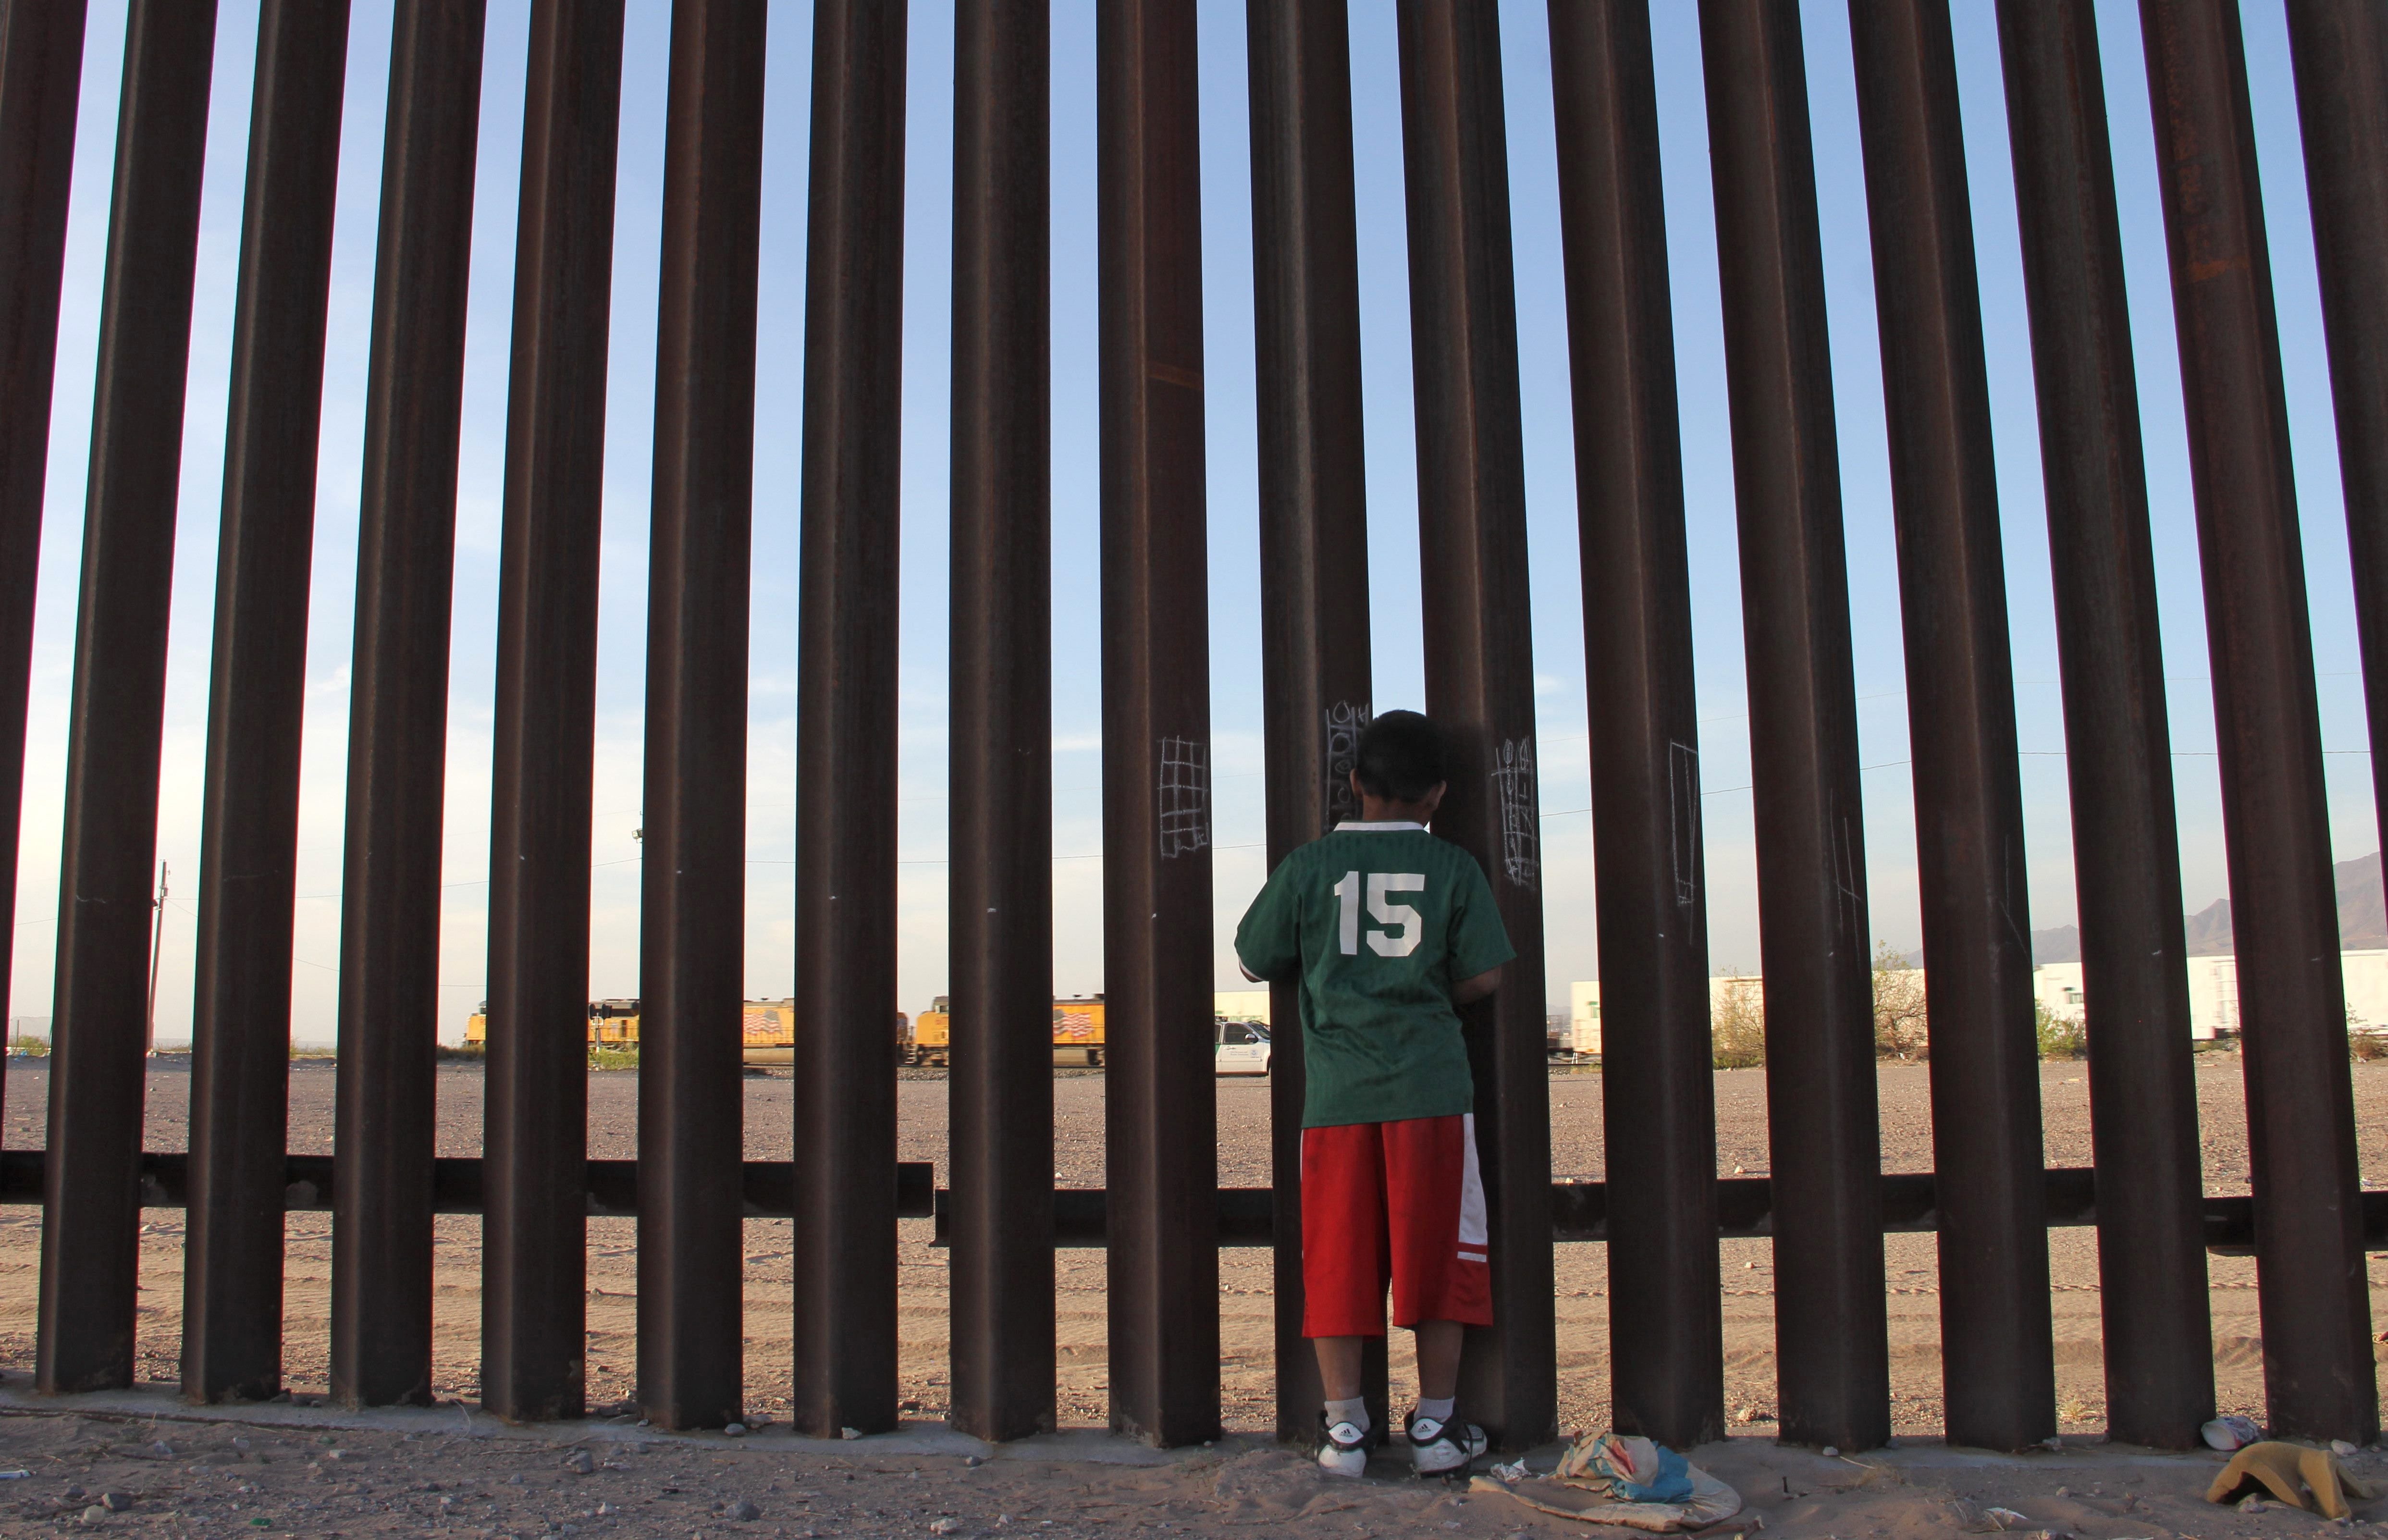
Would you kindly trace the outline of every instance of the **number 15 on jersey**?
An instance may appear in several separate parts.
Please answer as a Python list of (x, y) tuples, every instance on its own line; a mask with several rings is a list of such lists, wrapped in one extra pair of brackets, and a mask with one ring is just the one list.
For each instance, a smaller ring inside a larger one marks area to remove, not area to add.
[[(1388, 894), (1426, 891), (1424, 874), (1371, 872), (1366, 875), (1366, 906), (1369, 916), (1390, 929), (1370, 928), (1366, 936), (1368, 947), (1380, 957), (1408, 956), (1421, 941), (1421, 916), (1413, 906), (1388, 902)], [(1340, 902), (1340, 950), (1346, 956), (1359, 955), (1362, 873), (1355, 870), (1347, 872), (1332, 890)]]

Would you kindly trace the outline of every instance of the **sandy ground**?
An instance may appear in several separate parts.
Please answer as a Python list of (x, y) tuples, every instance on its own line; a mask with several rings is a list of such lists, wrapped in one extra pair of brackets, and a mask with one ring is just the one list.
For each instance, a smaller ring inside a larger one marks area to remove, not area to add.
[[(1887, 1239), (1896, 1429), (1904, 1437), (1937, 1436), (1940, 1426), (1937, 1274), (1932, 1236), (1901, 1235)], [(2103, 1432), (2094, 1232), (2051, 1232), (2059, 1402), (2066, 1434), (2086, 1440)], [(1607, 1308), (1603, 1248), (1565, 1244), (1557, 1254), (1560, 1426), (1597, 1430), (1607, 1422)], [(1256, 1249), (1222, 1253), (1223, 1413), (1230, 1432), (1256, 1434), (1268, 1426), (1271, 1380), (1268, 1254)], [(1727, 1405), (1752, 1435), (1772, 1431), (1772, 1259), (1765, 1241), (1723, 1242)], [(933, 1425), (946, 1408), (946, 1253), (932, 1245), (928, 1221), (905, 1221), (901, 1241), (902, 1372), (908, 1414)], [(747, 1224), (747, 1406), (765, 1418), (787, 1406), (791, 1274), (788, 1222), (758, 1220)], [(590, 1221), (591, 1402), (625, 1399), (632, 1393), (635, 1221)], [(1058, 1254), (1062, 1426), (1100, 1427), (1106, 1419), (1102, 1253), (1070, 1249)], [(437, 1221), (437, 1389), (443, 1397), (476, 1396), (478, 1219), (450, 1215)], [(294, 1214), (289, 1223), (286, 1370), (295, 1392), (320, 1394), (327, 1374), (329, 1216)], [(2253, 1260), (2215, 1256), (2210, 1262), (2221, 1406), (2262, 1415)], [(153, 1209), (143, 1237), (142, 1380), (171, 1383), (177, 1361), (183, 1214)], [(22, 1208), (0, 1211), (0, 1372), (16, 1384), (31, 1363), (39, 1216)], [(2201, 1055), (2199, 1076), (2208, 1189), (2245, 1191), (2245, 1137), (2236, 1055)], [(1056, 1175), (1060, 1186), (1101, 1185), (1102, 1078), (1078, 1073), (1057, 1077)], [(1219, 1082), (1219, 1181), (1231, 1187), (1265, 1184), (1268, 1088), (1264, 1081)], [(1561, 1073), (1552, 1084), (1554, 1171), (1563, 1177), (1602, 1175), (1601, 1078)], [(1931, 1168), (1927, 1070), (1889, 1064), (1881, 1071), (1884, 1169)], [(1717, 1075), (1720, 1174), (1765, 1172), (1766, 1129), (1762, 1071)], [(2090, 1164), (2087, 1092), (2079, 1064), (2050, 1063), (2042, 1075), (2047, 1159), (2051, 1165)], [(945, 1083), (933, 1074), (908, 1072), (900, 1092), (902, 1158), (935, 1161), (944, 1182)], [(635, 1074), (591, 1075), (591, 1154), (635, 1154)], [(786, 1158), (793, 1143), (791, 1084), (777, 1076), (746, 1081), (746, 1146), (750, 1158)], [(329, 1066), (300, 1063), (291, 1074), (291, 1149), (329, 1152), (334, 1075)], [(476, 1066), (441, 1066), (439, 1153), (478, 1152), (481, 1079)], [(187, 1063), (160, 1058), (150, 1078), (146, 1140), (156, 1150), (186, 1142)], [(2388, 1177), (2388, 1063), (2354, 1066), (2365, 1171)], [(38, 1061), (8, 1063), (5, 1140), (14, 1148), (42, 1143), (46, 1075)], [(1171, 1468), (1169, 1494), (1221, 1519), (1222, 1467)], [(0, 1421), (0, 1432), (85, 1451), (103, 1434), (62, 1420)], [(288, 1455), (272, 1478), (312, 1492), (357, 1483), (331, 1466)], [(843, 1480), (807, 1456), (774, 1475), (773, 1502), (786, 1508), (789, 1482)], [(1000, 1483), (954, 1467), (892, 1478), (957, 1483), (954, 1499)], [(713, 1477), (678, 1492), (692, 1518), (737, 1482)], [(1360, 1530), (1427, 1520), (1363, 1507), (1350, 1522)], [(1913, 1517), (1831, 1532), (1843, 1537), (1934, 1527)], [(535, 1461), (539, 1489), (561, 1488), (552, 1449)], [(761, 1436), (705, 1458), (747, 1459), (773, 1441)], [(2254, 1523), (2204, 1510), (2210, 1534)], [(2051, 1522), (2098, 1540), (2084, 1520), (2051, 1514)], [(1396, 1338), (1395, 1385), (1407, 1382), (1406, 1343)], [(2388, 1261), (2373, 1260), (2373, 1292), (2388, 1288)], [(1104, 1474), (1122, 1494), (1148, 1477)], [(645, 1470), (697, 1456), (641, 1456)], [(2113, 1533), (2136, 1536), (2160, 1531), (2134, 1521)], [(846, 1518), (821, 1534), (866, 1532)], [(1841, 1474), (1802, 1477), (1814, 1491)], [(501, 1508), (528, 1495), (498, 1492)], [(1737, 1439), (1734, 1451), (1772, 1447)]]
[[(1328, 1481), (1302, 1455), (1246, 1436), (1165, 1456), (1090, 1434), (1062, 1434), (997, 1448), (926, 1427), (839, 1445), (796, 1440), (773, 1428), (737, 1441), (718, 1435), (664, 1436), (620, 1422), (509, 1431), (459, 1408), (343, 1416), (273, 1406), (203, 1415), (154, 1393), (80, 1398), (77, 1411), (27, 1411), (22, 1394), (0, 1394), (0, 1536), (112, 1528), (177, 1539), (283, 1532), (325, 1536), (771, 1536), (791, 1540), (855, 1536), (1055, 1537), (1260, 1535), (1477, 1537), (1637, 1534), (1541, 1516), (1500, 1492), (1406, 1479), (1387, 1460), (1361, 1483)], [(2313, 1534), (2319, 1520), (2275, 1505), (2251, 1514), (2202, 1501), (2221, 1456), (2163, 1456), (2078, 1443), (2061, 1453), (1997, 1457), (1916, 1444), (1841, 1460), (1742, 1437), (1690, 1452), (1745, 1497), (1746, 1510), (1712, 1534), (1763, 1532), (1774, 1540), (1937, 1540), (1996, 1531), (1995, 1507), (2021, 1516), (2016, 1540), (2286, 1540)], [(2388, 1479), (2388, 1457), (2367, 1452), (2349, 1462), (2358, 1473)], [(2366, 1534), (2388, 1518), (2388, 1501), (2357, 1508)]]

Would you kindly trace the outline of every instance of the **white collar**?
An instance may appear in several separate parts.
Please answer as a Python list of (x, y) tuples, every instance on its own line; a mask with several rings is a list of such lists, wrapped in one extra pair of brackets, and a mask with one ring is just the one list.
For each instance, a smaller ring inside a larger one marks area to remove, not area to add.
[(1383, 832), (1423, 831), (1426, 825), (1416, 821), (1364, 821), (1348, 820), (1337, 823), (1334, 832)]

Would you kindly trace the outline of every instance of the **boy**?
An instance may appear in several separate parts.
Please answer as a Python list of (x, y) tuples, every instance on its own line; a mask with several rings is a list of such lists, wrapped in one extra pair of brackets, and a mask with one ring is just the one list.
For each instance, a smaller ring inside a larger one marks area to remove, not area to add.
[(1464, 1327), (1492, 1323), (1484, 1207), (1473, 1136), (1473, 1088), (1455, 1007), (1492, 994), (1501, 965), (1514, 958), (1482, 870), (1464, 850), (1426, 832), (1445, 791), (1444, 748), (1435, 724), (1414, 711), (1379, 715), (1359, 736), (1352, 779), (1362, 816), (1291, 853), (1276, 870), (1238, 928), (1236, 948), (1248, 977), (1299, 984), (1306, 1086), (1302, 1153), (1304, 1334), (1315, 1340), (1326, 1398), (1317, 1461), (1334, 1476), (1362, 1476), (1373, 1439), (1361, 1387), (1362, 1338), (1385, 1334), (1384, 1298), (1390, 1275), (1395, 1325), (1415, 1330), (1421, 1396), (1406, 1425), (1418, 1474), (1462, 1474), (1485, 1447), (1484, 1432), (1454, 1415)]

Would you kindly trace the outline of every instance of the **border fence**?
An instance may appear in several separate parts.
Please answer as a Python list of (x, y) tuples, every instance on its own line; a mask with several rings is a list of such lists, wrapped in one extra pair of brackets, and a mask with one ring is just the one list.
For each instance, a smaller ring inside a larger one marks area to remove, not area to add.
[[(482, 0), (397, 0), (374, 294), (344, 859), (336, 1155), (286, 1154), (286, 1050), (304, 648), (347, 0), (263, 0), (233, 360), (200, 873), (197, 1008), (188, 1155), (144, 1154), (144, 999), (182, 414), (209, 91), (213, 0), (132, 0), (108, 231), (70, 738), (46, 1149), (0, 1159), (0, 1200), (43, 1203), (36, 1381), (52, 1393), (131, 1383), (140, 1207), (189, 1205), (183, 1389), (193, 1399), (265, 1398), (280, 1388), (284, 1213), (328, 1203), (334, 1216), (333, 1394), (350, 1406), (428, 1395), (435, 1211), (485, 1214), (481, 1382), (489, 1407), (516, 1419), (582, 1415), (587, 1215), (635, 1210), (639, 1400), (664, 1426), (718, 1427), (742, 1401), (740, 1227), (752, 1213), (794, 1220), (794, 1423), (877, 1432), (897, 1422), (896, 1219), (935, 1214), (951, 1255), (955, 1425), (993, 1440), (1049, 1429), (1055, 1417), (1054, 1246), (1107, 1247), (1111, 1424), (1162, 1445), (1219, 1431), (1218, 1246), (1275, 1245), (1278, 1431), (1309, 1430), (1316, 1370), (1300, 1334), (1298, 1012), (1281, 997), (1273, 1190), (1215, 1189), (1208, 643), (1195, 0), (1098, 0), (1106, 1190), (1056, 1191), (1050, 1046), (1049, 20), (1045, 0), (957, 5), (951, 511), (950, 1190), (897, 1164), (895, 1014), (896, 558), (907, 14), (901, 0), (818, 0), (814, 15), (802, 478), (794, 1159), (749, 1165), (738, 1138), (747, 617), (766, 8), (761, 0), (673, 0), (656, 390), (640, 992), (644, 999), (636, 1163), (585, 1156), (594, 589), (624, 0), (533, 0), (506, 443), (484, 1156), (436, 1162), (432, 1152), (438, 859), (466, 266), (485, 22)], [(1467, 1012), (1499, 1324), (1471, 1332), (1463, 1397), (1505, 1448), (1551, 1435), (1556, 1415), (1552, 1245), (1605, 1241), (1615, 1422), (1673, 1445), (1724, 1432), (1718, 1236), (1771, 1237), (1782, 1437), (1861, 1450), (1890, 1436), (1883, 1232), (1937, 1230), (1948, 1437), (2013, 1449), (2055, 1433), (2047, 1228), (2099, 1228), (2109, 1427), (2117, 1439), (2190, 1445), (2215, 1402), (2204, 1249), (2251, 1244), (2258, 1257), (2267, 1397), (2280, 1433), (2367, 1441), (2378, 1431), (2365, 1248), (2388, 1243), (2388, 1211), (2361, 1192), (2288, 422), (2237, 8), (2226, 0), (2140, 5), (2189, 426), (2243, 1016), (2253, 1197), (2203, 1194), (2173, 797), (2143, 469), (2097, 31), (2089, 0), (1998, 0), (2053, 562), (2091, 1054), (2094, 1171), (2043, 1171), (2023, 890), (2022, 807), (1981, 314), (1947, 0), (1850, 0), (1891, 461), (1924, 931), (1930, 960), (1934, 1174), (1879, 1173), (1855, 699), (1829, 351), (1799, 13), (1790, 0), (1700, 0), (1752, 722), (1772, 1177), (1716, 1177), (1690, 594), (1649, 16), (1645, 0), (1550, 0), (1591, 710), (1607, 1183), (1551, 1183), (1527, 541), (1498, 10), (1491, 0), (1398, 0), (1428, 708), (1456, 727), (1463, 760), (1437, 829), (1478, 857), (1521, 953), (1511, 986)], [(1268, 817), (1271, 858), (1323, 830), (1370, 706), (1347, 15), (1340, 0), (1248, 0)], [(0, 0), (0, 872), (14, 872), (35, 573), (83, 32), (83, 0)], [(2371, 0), (2287, 0), (2375, 741), (2388, 735), (2388, 13)]]

